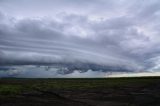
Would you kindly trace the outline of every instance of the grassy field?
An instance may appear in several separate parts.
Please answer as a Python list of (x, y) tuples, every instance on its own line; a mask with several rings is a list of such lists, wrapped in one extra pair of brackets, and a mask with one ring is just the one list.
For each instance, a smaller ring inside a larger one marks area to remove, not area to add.
[(82, 78), (74, 79), (69, 78), (65, 79), (66, 78), (58, 79), (35, 79), (15, 78), (1, 78), (0, 81), (0, 106), (56, 106), (110, 106), (160, 106), (160, 77), (137, 77), (139, 78), (133, 77), (135, 78), (90, 78), (92, 79), (86, 78)]

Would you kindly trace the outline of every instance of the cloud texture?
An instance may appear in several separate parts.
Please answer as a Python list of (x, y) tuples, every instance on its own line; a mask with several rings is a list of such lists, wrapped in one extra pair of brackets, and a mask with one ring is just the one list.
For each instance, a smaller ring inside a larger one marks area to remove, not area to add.
[(159, 70), (160, 59), (159, 55), (160, 51), (160, 14), (160, 0), (140, 0), (142, 1), (134, 0), (131, 1), (125, 0), (75, 0), (13, 0), (15, 1), (8, 0), (0, 0), (0, 65), (31, 65), (63, 63), (69, 63), (73, 64), (78, 63), (87, 63), (105, 66), (120, 67), (124, 67), (124, 69), (135, 71)]

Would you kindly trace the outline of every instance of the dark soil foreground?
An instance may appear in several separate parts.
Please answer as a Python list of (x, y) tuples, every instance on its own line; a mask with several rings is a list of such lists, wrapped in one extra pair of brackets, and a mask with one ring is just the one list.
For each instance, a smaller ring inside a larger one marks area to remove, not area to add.
[(112, 78), (104, 79), (100, 78), (94, 79), (26, 79), (6, 78), (0, 79), (0, 106), (160, 106), (160, 77), (142, 77), (140, 78)]

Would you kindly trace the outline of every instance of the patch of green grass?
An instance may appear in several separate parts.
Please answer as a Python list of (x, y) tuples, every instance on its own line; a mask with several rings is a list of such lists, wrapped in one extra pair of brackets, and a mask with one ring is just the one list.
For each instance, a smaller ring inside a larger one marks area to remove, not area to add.
[(39, 79), (15, 78), (8, 78), (0, 79), (0, 95), (10, 95), (19, 94), (22, 92), (30, 91), (34, 91), (36, 89), (46, 90), (59, 89), (86, 89), (105, 88), (120, 87), (127, 86), (131, 86), (135, 87), (142, 86), (147, 86), (155, 83), (160, 82), (160, 77), (142, 77), (138, 78), (134, 77), (136, 78), (90, 78), (92, 79), (86, 78), (67, 78), (57, 79), (59, 78), (47, 79)]
[(12, 95), (19, 94), (20, 93), (22, 88), (20, 87), (22, 86), (14, 85), (0, 85), (0, 95)]

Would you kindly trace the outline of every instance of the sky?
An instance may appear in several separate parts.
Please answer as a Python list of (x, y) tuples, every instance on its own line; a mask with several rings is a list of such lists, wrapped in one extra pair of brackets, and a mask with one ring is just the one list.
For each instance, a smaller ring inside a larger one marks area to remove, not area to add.
[[(115, 76), (128, 75), (148, 75), (159, 75), (160, 63), (160, 0), (0, 0), (0, 77), (14, 76), (15, 77), (103, 77), (108, 76), (112, 73), (116, 73)], [(96, 70), (89, 69), (85, 72), (81, 72), (76, 70), (64, 75), (58, 73), (58, 71), (52, 66), (47, 72), (44, 67), (57, 64), (70, 64), (74, 65), (81, 64), (92, 64), (100, 66), (110, 67), (118, 70), (115, 70), (109, 69), (105, 72), (100, 68)], [(43, 66), (37, 68), (37, 65)], [(120, 68), (121, 73), (118, 72)]]

